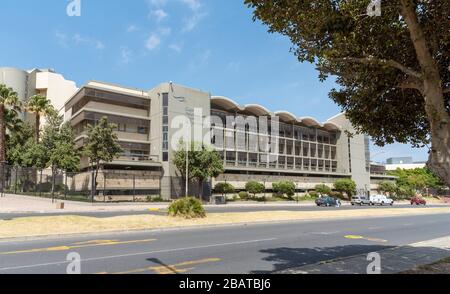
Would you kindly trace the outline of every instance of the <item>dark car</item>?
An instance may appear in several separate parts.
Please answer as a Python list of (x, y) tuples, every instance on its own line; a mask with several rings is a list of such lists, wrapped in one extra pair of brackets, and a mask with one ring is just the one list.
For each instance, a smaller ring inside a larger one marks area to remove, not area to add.
[(326, 207), (332, 206), (336, 206), (338, 205), (338, 201), (337, 200), (333, 198), (328, 196), (324, 196), (324, 197), (319, 198), (315, 200), (316, 205), (320, 207), (321, 206), (328, 206)]
[(413, 197), (411, 200), (411, 205), (425, 205), (427, 204), (426, 200), (425, 200), (422, 198), (417, 197)]

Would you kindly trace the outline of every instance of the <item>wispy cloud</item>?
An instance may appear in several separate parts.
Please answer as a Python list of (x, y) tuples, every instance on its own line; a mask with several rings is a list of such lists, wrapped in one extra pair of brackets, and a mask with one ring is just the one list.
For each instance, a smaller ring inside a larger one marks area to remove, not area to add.
[(169, 49), (170, 49), (176, 52), (177, 53), (181, 53), (183, 49), (183, 44), (181, 43), (174, 43), (170, 45), (169, 44)]
[(208, 13), (204, 11), (202, 2), (199, 0), (178, 0), (180, 1), (186, 5), (187, 5), (190, 10), (190, 14), (189, 16), (184, 18), (183, 20), (183, 24), (182, 31), (185, 32), (189, 32), (194, 30), (202, 20), (204, 18), (208, 15)]
[(148, 17), (153, 20), (154, 20), (158, 23), (162, 21), (168, 17), (168, 13), (163, 9), (158, 9), (154, 10), (151, 10)]
[(155, 34), (151, 34), (148, 38), (145, 43), (145, 47), (149, 50), (151, 51), (157, 48), (161, 44), (161, 40), (159, 36)]
[(97, 50), (101, 50), (105, 49), (105, 45), (102, 41), (94, 39), (87, 37), (85, 37), (78, 33), (76, 33), (70, 36), (65, 33), (58, 31), (55, 32), (55, 37), (59, 45), (63, 46), (64, 47), (79, 46), (84, 45), (93, 48)]
[(126, 31), (129, 33), (135, 32), (139, 30), (140, 29), (136, 26), (134, 25), (130, 25), (128, 26)]
[(212, 54), (211, 50), (209, 49), (207, 49), (205, 50), (194, 57), (189, 63), (189, 67), (191, 71), (197, 71), (206, 66), (209, 64)]
[(124, 64), (127, 64), (131, 62), (133, 55), (133, 51), (131, 50), (126, 46), (122, 46), (120, 49), (120, 55), (121, 57), (120, 62)]

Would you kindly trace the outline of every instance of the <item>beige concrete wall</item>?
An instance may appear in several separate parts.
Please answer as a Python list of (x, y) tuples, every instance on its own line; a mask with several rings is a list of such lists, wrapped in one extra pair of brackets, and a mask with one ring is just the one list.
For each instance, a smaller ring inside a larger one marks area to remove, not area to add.
[[(108, 171), (104, 173), (100, 170), (97, 180), (98, 184), (97, 191), (103, 191), (104, 187), (108, 190), (130, 190), (134, 188), (139, 189), (159, 189), (160, 183), (160, 172), (144, 171), (133, 171)], [(70, 191), (77, 191), (77, 192), (89, 190), (91, 189), (91, 172), (85, 172), (83, 173), (79, 173), (74, 176), (68, 176), (67, 184)]]
[(358, 134), (350, 122), (346, 117), (345, 114), (340, 114), (329, 120), (342, 127), (344, 131), (338, 140), (337, 148), (338, 148), (337, 152), (339, 168), (350, 170), (348, 135), (344, 132), (347, 131), (353, 135), (350, 137), (351, 159), (351, 169), (352, 179), (356, 182), (358, 190), (370, 190), (370, 174), (366, 169), (365, 144), (365, 134)]
[(38, 72), (36, 75), (36, 83), (35, 88), (39, 90), (46, 90), (46, 95), (51, 101), (56, 110), (62, 114), (64, 114), (64, 104), (78, 89), (75, 82), (67, 80), (60, 74), (56, 73), (48, 72)]
[(332, 188), (334, 183), (337, 179), (329, 178), (296, 177), (292, 176), (283, 176), (249, 175), (232, 175), (228, 174), (226, 175), (222, 175), (213, 180), (213, 187), (218, 183), (227, 181), (226, 182), (231, 184), (237, 189), (245, 189), (246, 182), (253, 181), (257, 181), (261, 183), (265, 184), (266, 189), (272, 189), (272, 185), (274, 182), (285, 181), (291, 181), (295, 183), (298, 189), (310, 190), (314, 189), (316, 185), (320, 184), (324, 184)]
[(148, 118), (148, 111), (146, 110), (141, 110), (139, 109), (115, 105), (92, 101), (89, 101), (84, 107), (84, 109), (88, 109), (101, 112), (104, 112), (121, 116), (125, 116), (130, 117), (139, 118), (143, 119)]

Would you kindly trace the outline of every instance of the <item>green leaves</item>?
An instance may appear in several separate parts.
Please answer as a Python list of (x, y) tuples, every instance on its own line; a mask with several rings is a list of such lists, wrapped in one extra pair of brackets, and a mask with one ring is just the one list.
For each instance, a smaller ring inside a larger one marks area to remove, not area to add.
[(355, 182), (353, 180), (349, 179), (340, 179), (335, 182), (334, 185), (335, 190), (340, 192), (344, 192), (350, 197), (354, 195), (356, 191), (357, 186)]
[(315, 191), (318, 193), (328, 195), (331, 193), (331, 188), (326, 185), (322, 184), (318, 185), (315, 186)]
[[(189, 181), (196, 181), (201, 183), (210, 178), (219, 176), (220, 174), (224, 172), (223, 160), (221, 158), (219, 153), (199, 144), (192, 143), (188, 155), (189, 163), (188, 167), (189, 177)], [(183, 142), (180, 142), (180, 146), (179, 150), (173, 153), (173, 163), (184, 178), (186, 175), (186, 146), (184, 146)]]
[(272, 183), (273, 191), (279, 195), (285, 195), (289, 198), (292, 198), (295, 194), (296, 187), (294, 182), (290, 181), (282, 181), (278, 182)]
[(265, 187), (264, 184), (255, 181), (251, 181), (245, 184), (247, 185), (245, 187), (246, 191), (256, 196), (256, 194), (262, 193), (265, 191)]
[[(401, 14), (401, 6), (399, 0), (394, 0), (382, 5), (382, 17), (368, 17), (365, 13), (370, 0), (353, 1), (335, 0), (245, 0), (245, 4), (254, 9), (254, 17), (268, 26), (270, 32), (277, 32), (290, 38), (292, 42), (292, 50), (301, 62), (316, 63), (321, 80), (334, 75), (339, 86), (330, 93), (330, 98), (339, 105), (359, 131), (369, 134), (379, 146), (395, 142), (408, 143), (418, 146), (429, 143), (430, 125), (425, 109), (425, 99), (419, 88), (422, 83), (409, 73), (414, 72), (420, 75), (422, 71), (411, 37), (410, 32)], [(450, 86), (450, 73), (447, 69), (450, 62), (450, 39), (448, 17), (450, 13), (450, 1), (420, 1), (416, 10), (420, 24), (425, 34), (432, 56), (438, 62), (443, 90)], [(450, 92), (443, 97), (445, 106), (450, 114)]]
[(120, 155), (123, 151), (121, 147), (118, 142), (118, 136), (114, 133), (115, 125), (113, 124), (109, 124), (107, 118), (103, 117), (95, 126), (88, 125), (88, 140), (87, 144), (84, 148), (83, 154), (89, 158), (91, 164), (99, 166), (101, 162), (111, 162)]

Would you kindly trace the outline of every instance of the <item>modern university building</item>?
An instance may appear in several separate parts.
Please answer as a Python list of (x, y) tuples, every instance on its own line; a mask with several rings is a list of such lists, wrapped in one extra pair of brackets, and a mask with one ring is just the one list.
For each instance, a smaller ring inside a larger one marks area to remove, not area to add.
[[(272, 111), (259, 104), (241, 105), (232, 99), (220, 96), (213, 96), (207, 92), (171, 83), (163, 83), (149, 90), (131, 88), (100, 82), (92, 81), (79, 88), (70, 89), (57, 97), (65, 99), (63, 110), (66, 121), (70, 121), (77, 136), (76, 143), (79, 148), (86, 144), (87, 126), (106, 116), (110, 122), (117, 125), (116, 132), (124, 152), (120, 157), (102, 167), (117, 175), (113, 177), (116, 184), (108, 186), (108, 192), (99, 187), (99, 194), (117, 195), (126, 194), (123, 187), (132, 174), (136, 192), (140, 195), (158, 194), (167, 200), (184, 196), (184, 182), (172, 161), (174, 150), (179, 146), (180, 134), (188, 133), (192, 140), (206, 142), (219, 152), (224, 162), (225, 172), (203, 186), (204, 195), (210, 195), (215, 184), (221, 182), (231, 183), (240, 191), (249, 180), (263, 182), (268, 192), (272, 189), (272, 183), (282, 180), (292, 180), (300, 193), (312, 190), (318, 184), (325, 184), (331, 187), (336, 180), (349, 177), (354, 180), (360, 193), (375, 193), (381, 180), (393, 180), (382, 172), (371, 173), (369, 138), (362, 134), (358, 134), (344, 114), (339, 114), (322, 123), (310, 116), (300, 117), (287, 111)], [(0, 82), (14, 88), (25, 81), (14, 80), (10, 73), (12, 69), (0, 69)], [(74, 181), (75, 189), (82, 189), (89, 177), (89, 161), (83, 158), (81, 169), (87, 173)], [(61, 86), (49, 85), (57, 88)]]

